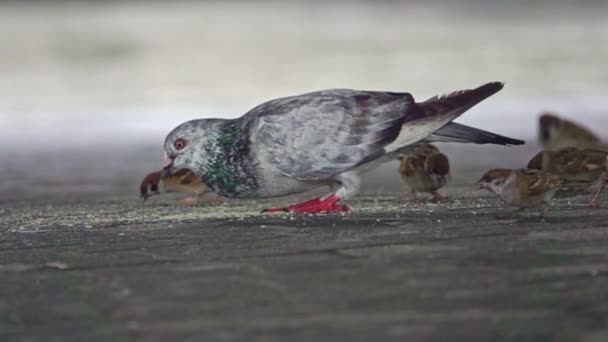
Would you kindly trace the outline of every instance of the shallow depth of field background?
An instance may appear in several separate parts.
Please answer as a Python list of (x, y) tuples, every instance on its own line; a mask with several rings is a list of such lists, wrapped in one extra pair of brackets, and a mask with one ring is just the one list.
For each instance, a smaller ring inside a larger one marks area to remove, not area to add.
[[(33, 198), (40, 194), (66, 194), (97, 191), (101, 195), (132, 192), (135, 199), (139, 178), (161, 165), (163, 137), (175, 126), (188, 119), (206, 117), (237, 117), (264, 100), (326, 88), (343, 87), (377, 90), (408, 91), (421, 100), (437, 94), (497, 80), (506, 82), (505, 89), (465, 114), (457, 121), (520, 138), (533, 138), (538, 114), (547, 109), (594, 127), (602, 137), (608, 125), (608, 67), (608, 3), (601, 1), (443, 1), (274, 1), (128, 2), (110, 1), (2, 2), (0, 6), (0, 199)], [(442, 148), (451, 154), (455, 183), (465, 184), (474, 180), (488, 166), (523, 166), (535, 151), (535, 145), (511, 149), (453, 144)], [(366, 177), (368, 191), (395, 191), (395, 164), (388, 164)]]

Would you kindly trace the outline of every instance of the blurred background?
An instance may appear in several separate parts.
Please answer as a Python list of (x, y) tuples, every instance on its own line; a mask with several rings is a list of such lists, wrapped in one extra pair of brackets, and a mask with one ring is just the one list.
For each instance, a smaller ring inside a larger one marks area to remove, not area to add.
[[(66, 196), (85, 193), (102, 196), (132, 194), (136, 199), (139, 180), (160, 166), (164, 136), (174, 127), (187, 119), (207, 117), (235, 118), (259, 103), (277, 97), (334, 87), (411, 92), (417, 99), (493, 81), (506, 81), (505, 89), (465, 114), (457, 121), (519, 138), (533, 139), (539, 113), (548, 109), (593, 127), (600, 136), (608, 125), (606, 92), (608, 88), (608, 2), (604, 1), (340, 1), (75, 1), (17, 1), (0, 3), (0, 200), (32, 199), (51, 194)], [(454, 184), (467, 184), (490, 166), (523, 166), (536, 149), (533, 143), (522, 148), (500, 148), (454, 144), (442, 147), (450, 154), (454, 170)], [(396, 163), (384, 166), (368, 175), (367, 191), (395, 190)]]

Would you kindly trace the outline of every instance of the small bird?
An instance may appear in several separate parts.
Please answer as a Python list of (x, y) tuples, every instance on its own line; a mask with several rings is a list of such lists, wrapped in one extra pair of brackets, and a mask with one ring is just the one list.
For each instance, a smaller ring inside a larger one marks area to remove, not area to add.
[(563, 119), (554, 114), (545, 113), (539, 117), (539, 141), (544, 149), (529, 161), (527, 168), (546, 171), (561, 176), (564, 180), (563, 189), (573, 192), (581, 192), (593, 186), (597, 187), (589, 206), (594, 207), (599, 206), (598, 198), (605, 185), (608, 174), (606, 159), (607, 155), (605, 146), (598, 137), (587, 128), (569, 120)]
[(543, 162), (544, 150), (543, 152), (542, 150), (532, 157), (526, 166), (527, 169), (540, 170), (544, 169), (543, 168)]
[[(205, 194), (210, 193), (209, 189), (192, 171), (185, 169), (181, 169), (164, 178), (162, 176), (163, 170), (151, 173), (145, 176), (140, 185), (140, 191), (141, 197), (145, 200), (152, 194), (159, 194), (159, 187), (162, 183), (162, 188), (164, 192), (179, 192), (193, 194), (194, 196), (184, 198), (178, 203), (186, 205), (195, 205), (201, 202)], [(224, 202), (224, 198), (216, 194), (212, 194), (211, 203), (220, 204)]]
[(499, 196), (502, 200), (521, 209), (533, 207), (542, 207), (541, 216), (545, 215), (551, 200), (560, 187), (563, 182), (562, 177), (538, 170), (518, 169), (492, 169), (485, 173), (477, 183), (481, 189), (485, 189), (494, 193)]
[(589, 148), (601, 148), (602, 144), (600, 139), (589, 129), (577, 123), (560, 117), (551, 113), (543, 113), (539, 118), (539, 124), (538, 137), (544, 151), (551, 152), (555, 152), (568, 147), (574, 147), (582, 149)]
[(171, 131), (165, 139), (164, 147), (166, 158), (163, 167), (163, 176), (182, 168), (190, 169), (215, 192), (227, 197), (255, 199), (276, 197), (301, 193), (324, 185), (333, 190), (325, 196), (283, 207), (267, 209), (263, 212), (282, 212), (309, 213), (350, 211), (350, 207), (338, 203), (356, 194), (360, 186), (359, 172), (396, 158), (403, 149), (420, 142), (444, 141), (517, 145), (524, 144), (522, 140), (509, 138), (451, 122), (472, 107), (503, 88), (501, 82), (492, 82), (474, 89), (457, 91), (417, 103), (411, 94), (402, 92), (363, 91), (348, 89), (331, 89), (271, 100), (258, 106), (237, 119), (202, 119), (185, 122)]
[(573, 147), (568, 147), (554, 152), (539, 152), (528, 164), (528, 168), (549, 172), (560, 176), (564, 179), (563, 190), (571, 192), (582, 192), (592, 187), (597, 187), (588, 206), (592, 207), (599, 207), (598, 199), (601, 192), (605, 186), (608, 175), (608, 171), (606, 165), (606, 159), (607, 153), (592, 149), (581, 149)]
[(399, 172), (402, 180), (409, 188), (413, 196), (413, 201), (418, 201), (417, 192), (430, 192), (433, 196), (433, 201), (438, 202), (447, 199), (447, 196), (441, 194), (437, 191), (447, 183), (450, 175), (450, 170), (449, 161), (446, 155), (440, 152), (438, 148), (431, 144), (422, 144), (415, 147), (411, 153), (402, 153), (398, 158), (400, 161)]

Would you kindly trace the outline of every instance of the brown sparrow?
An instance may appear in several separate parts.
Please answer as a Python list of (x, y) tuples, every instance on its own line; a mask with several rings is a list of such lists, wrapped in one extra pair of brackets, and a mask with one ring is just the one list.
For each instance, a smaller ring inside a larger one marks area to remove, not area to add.
[(604, 187), (608, 175), (606, 165), (606, 157), (605, 146), (598, 137), (588, 129), (574, 122), (560, 118), (552, 114), (542, 114), (539, 120), (539, 140), (544, 149), (531, 159), (528, 164), (528, 168), (541, 170), (559, 175), (565, 179), (563, 188), (578, 192), (584, 190), (597, 183), (598, 187), (590, 203), (590, 207), (597, 207), (599, 194)]
[(561, 177), (552, 174), (537, 170), (519, 169), (515, 170), (509, 169), (492, 169), (484, 174), (481, 179), (477, 183), (481, 189), (486, 189), (496, 194), (504, 201), (521, 209), (529, 207), (544, 207), (540, 215), (544, 215), (551, 200), (560, 187), (563, 181)]
[(417, 201), (417, 192), (428, 192), (432, 194), (435, 202), (447, 199), (447, 196), (440, 194), (437, 190), (444, 186), (448, 181), (450, 174), (450, 168), (448, 159), (446, 155), (440, 152), (436, 146), (429, 144), (421, 144), (413, 149), (411, 153), (401, 154), (398, 158), (400, 161), (399, 172), (402, 180), (409, 188), (415, 201)]
[(580, 149), (573, 147), (568, 147), (555, 152), (541, 152), (534, 157), (528, 164), (529, 168), (546, 171), (561, 176), (565, 181), (562, 187), (566, 190), (577, 192), (582, 192), (597, 184), (597, 188), (589, 205), (597, 208), (599, 195), (604, 188), (608, 175), (608, 171), (606, 167), (606, 153), (601, 151), (590, 149)]
[(544, 150), (550, 152), (555, 152), (567, 147), (574, 147), (583, 149), (588, 148), (601, 148), (602, 144), (599, 138), (587, 128), (569, 120), (561, 118), (554, 114), (544, 113), (539, 117), (539, 129), (538, 133), (540, 142)]
[[(162, 182), (162, 187), (164, 192), (180, 192), (193, 194), (195, 196), (187, 197), (180, 201), (180, 204), (189, 205), (194, 205), (202, 201), (203, 196), (210, 191), (208, 187), (192, 171), (185, 169), (181, 169), (163, 179), (161, 175), (163, 171), (159, 171), (148, 174), (142, 181), (140, 187), (140, 191), (141, 197), (145, 200), (152, 194), (159, 194), (159, 186)], [(220, 204), (224, 202), (224, 197), (213, 193), (213, 198), (209, 201), (215, 204)]]

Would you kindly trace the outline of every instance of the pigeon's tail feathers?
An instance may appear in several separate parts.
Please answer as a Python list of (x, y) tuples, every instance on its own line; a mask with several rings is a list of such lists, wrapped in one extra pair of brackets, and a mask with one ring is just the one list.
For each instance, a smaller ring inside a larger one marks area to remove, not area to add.
[(454, 122), (450, 122), (435, 132), (429, 137), (424, 140), (428, 142), (454, 142), (465, 143), (486, 144), (505, 145), (503, 146), (516, 145), (521, 145), (525, 143), (525, 141), (504, 136), (465, 125)]
[[(442, 95), (438, 95), (417, 104), (421, 111), (417, 116), (423, 116), (430, 117), (441, 116), (454, 115), (458, 116), (490, 96), (498, 92), (504, 87), (504, 83), (500, 82), (491, 82), (474, 89), (461, 90)], [(412, 115), (411, 120), (417, 120), (416, 116)], [(409, 120), (406, 117), (406, 122)]]
[(423, 102), (416, 103), (408, 108), (401, 131), (396, 140), (386, 147), (386, 152), (391, 152), (420, 141), (430, 136), (435, 132), (458, 117), (466, 111), (485, 99), (499, 91), (503, 88), (504, 84), (500, 82), (491, 82), (474, 89), (461, 90), (446, 94), (433, 97)]

